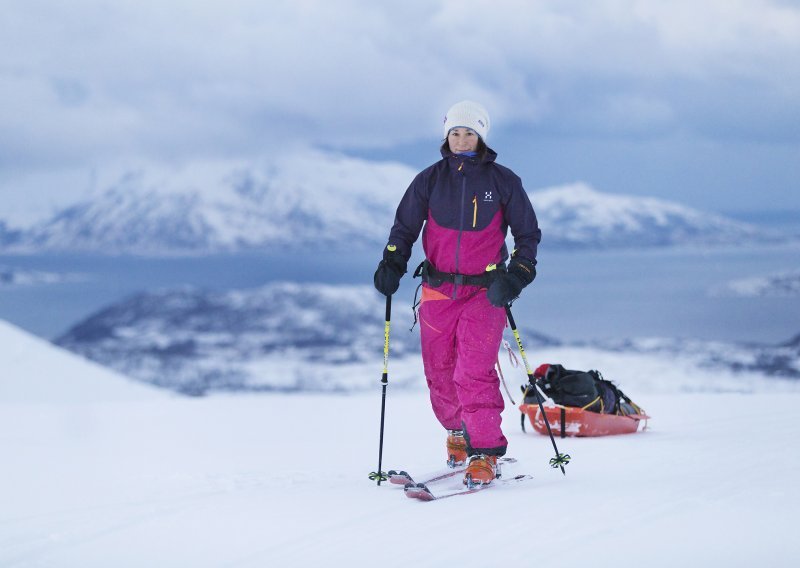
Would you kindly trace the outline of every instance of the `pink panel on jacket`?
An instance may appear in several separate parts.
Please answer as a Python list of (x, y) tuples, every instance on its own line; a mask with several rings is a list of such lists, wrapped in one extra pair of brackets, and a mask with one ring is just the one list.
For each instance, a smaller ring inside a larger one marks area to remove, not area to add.
[[(498, 263), (500, 259), (500, 253), (505, 237), (501, 230), (502, 220), (502, 211), (498, 211), (486, 228), (479, 231), (465, 230), (461, 232), (461, 238), (459, 244), (459, 231), (455, 229), (449, 229), (437, 224), (430, 212), (427, 218), (423, 238), (423, 247), (427, 258), (439, 271), (475, 275), (483, 273), (488, 265)], [(456, 251), (459, 247), (458, 262), (458, 268), (456, 264)]]

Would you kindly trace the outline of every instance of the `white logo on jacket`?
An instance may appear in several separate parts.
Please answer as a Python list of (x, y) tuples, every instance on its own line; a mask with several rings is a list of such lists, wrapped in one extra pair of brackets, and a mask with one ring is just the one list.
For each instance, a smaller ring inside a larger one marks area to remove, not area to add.
[(485, 194), (483, 202), (489, 202), (493, 201), (492, 192), (493, 191), (486, 191)]

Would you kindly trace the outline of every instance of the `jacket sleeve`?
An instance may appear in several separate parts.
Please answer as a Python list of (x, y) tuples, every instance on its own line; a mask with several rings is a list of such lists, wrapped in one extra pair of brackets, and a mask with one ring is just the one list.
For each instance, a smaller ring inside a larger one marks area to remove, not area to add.
[(519, 177), (513, 174), (509, 184), (508, 202), (504, 205), (504, 219), (511, 231), (514, 242), (515, 251), (512, 256), (519, 256), (531, 261), (535, 266), (538, 247), (541, 237), (541, 233), (535, 211)]
[[(406, 191), (397, 209), (393, 226), (390, 232), (388, 244), (396, 246), (398, 251), (406, 260), (410, 259), (412, 247), (418, 238), (428, 214), (429, 185), (424, 171), (416, 176)], [(384, 248), (384, 256), (388, 250)]]

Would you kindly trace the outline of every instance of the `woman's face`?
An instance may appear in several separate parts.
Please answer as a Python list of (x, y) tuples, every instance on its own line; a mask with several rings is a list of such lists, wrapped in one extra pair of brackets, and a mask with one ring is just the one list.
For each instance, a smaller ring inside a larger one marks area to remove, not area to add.
[(450, 130), (447, 137), (450, 150), (455, 153), (460, 153), (476, 151), (478, 144), (479, 136), (472, 129), (461, 127), (457, 127)]

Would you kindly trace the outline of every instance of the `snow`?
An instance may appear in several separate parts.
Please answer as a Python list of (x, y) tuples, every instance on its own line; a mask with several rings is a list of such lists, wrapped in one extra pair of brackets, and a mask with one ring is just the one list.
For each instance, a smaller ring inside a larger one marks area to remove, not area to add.
[[(0, 452), (5, 457), (0, 495), (0, 566), (182, 566), (283, 567), (345, 564), (349, 566), (615, 566), (629, 562), (651, 566), (795, 566), (800, 555), (800, 543), (794, 538), (797, 508), (800, 504), (797, 406), (800, 398), (792, 381), (770, 381), (753, 374), (730, 375), (717, 385), (707, 371), (691, 376), (691, 369), (671, 369), (642, 353), (595, 361), (591, 349), (527, 349), (532, 363), (559, 360), (569, 367), (595, 363), (653, 416), (647, 432), (619, 437), (556, 440), (560, 450), (573, 456), (565, 477), (547, 465), (553, 450), (547, 437), (519, 430), (519, 412), (508, 403), (503, 425), (517, 464), (506, 467), (506, 475), (531, 474), (534, 480), (433, 503), (412, 502), (390, 483), (378, 487), (366, 477), (377, 465), (382, 353), (375, 354), (373, 391), (359, 394), (223, 395), (195, 399), (164, 394), (84, 361), (7, 324), (0, 324), (0, 350), (4, 362), (0, 407)], [(424, 389), (395, 389), (390, 356), (383, 469), (406, 469), (413, 474), (441, 468), (444, 437), (430, 410)], [(513, 394), (525, 376), (510, 367), (504, 372)], [(693, 378), (703, 392), (684, 392)], [(629, 369), (623, 380), (617, 369)]]
[(693, 209), (677, 203), (654, 198), (637, 197), (600, 192), (582, 182), (541, 189), (530, 194), (543, 232), (551, 243), (563, 247), (587, 246), (591, 247), (689, 245), (735, 243), (748, 243), (758, 239), (773, 241), (777, 235), (768, 235), (753, 226), (710, 213)]
[(0, 351), (2, 355), (3, 367), (0, 377), (0, 403), (89, 403), (113, 401), (154, 400), (168, 397), (165, 392), (132, 380), (107, 368), (82, 358), (67, 351), (55, 348), (48, 342), (25, 332), (0, 319)]
[(720, 294), (731, 293), (735, 295), (746, 297), (795, 297), (800, 296), (800, 270), (792, 270), (764, 276), (758, 276), (740, 279), (730, 282), (721, 290), (713, 290), (712, 293)]

